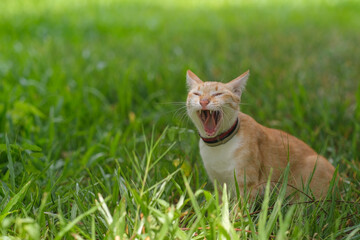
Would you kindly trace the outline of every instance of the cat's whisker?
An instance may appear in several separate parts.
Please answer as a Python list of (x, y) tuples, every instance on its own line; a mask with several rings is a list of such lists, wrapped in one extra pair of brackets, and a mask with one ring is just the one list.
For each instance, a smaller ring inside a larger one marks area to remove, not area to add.
[(181, 106), (176, 109), (170, 111), (178, 111), (180, 109), (186, 109), (186, 106)]
[[(181, 109), (177, 109), (176, 113), (173, 116), (173, 118), (175, 118), (180, 121), (181, 126), (182, 125), (186, 125), (184, 126), (188, 125), (188, 122), (189, 118), (187, 112), (188, 111), (184, 108), (179, 108)], [(186, 119), (186, 123), (185, 121)]]
[[(188, 114), (187, 115), (187, 111), (186, 110), (180, 118), (179, 117), (180, 123), (181, 124), (185, 126), (188, 126), (190, 118)], [(193, 110), (189, 110), (191, 114), (195, 111)]]
[(185, 117), (187, 116), (187, 112), (186, 109), (182, 108), (180, 109), (179, 109), (175, 112), (173, 116), (175, 117), (173, 118), (179, 118), (181, 120), (182, 117), (183, 119), (185, 115)]
[(183, 112), (181, 116), (179, 118), (180, 122), (181, 122), (185, 119), (187, 118), (187, 113), (185, 112)]
[(175, 109), (164, 112), (164, 114), (168, 114), (173, 113), (173, 114), (175, 117), (178, 113), (179, 112), (184, 110), (186, 113), (186, 106), (182, 106), (182, 107)]
[(176, 110), (176, 111), (180, 110), (184, 110), (185, 108), (185, 111), (187, 107), (185, 106), (180, 106), (182, 107), (178, 107)]
[[(230, 107), (225, 105), (221, 107), (224, 107), (222, 108), (229, 109), (231, 111), (232, 111), (234, 110)], [(230, 113), (228, 113), (227, 118), (228, 121), (229, 119), (230, 121), (231, 117), (229, 117)], [(224, 109), (223, 112), (224, 113), (225, 113)]]
[[(222, 123), (227, 122), (230, 118), (229, 117), (223, 109), (221, 107), (221, 112), (223, 117), (222, 117), (221, 121)], [(225, 107), (227, 106), (222, 106)]]
[(164, 104), (179, 105), (186, 105), (186, 102), (162, 102), (158, 104)]

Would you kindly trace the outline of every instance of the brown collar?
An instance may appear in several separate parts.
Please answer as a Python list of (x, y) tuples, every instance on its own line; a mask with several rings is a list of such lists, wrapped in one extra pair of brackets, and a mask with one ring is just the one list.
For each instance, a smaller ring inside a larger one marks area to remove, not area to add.
[(220, 146), (218, 145), (224, 144), (230, 140), (232, 139), (232, 138), (237, 132), (240, 126), (239, 121), (238, 117), (236, 121), (230, 129), (223, 133), (217, 136), (210, 138), (205, 138), (200, 135), (201, 139), (203, 140), (205, 144), (211, 147)]

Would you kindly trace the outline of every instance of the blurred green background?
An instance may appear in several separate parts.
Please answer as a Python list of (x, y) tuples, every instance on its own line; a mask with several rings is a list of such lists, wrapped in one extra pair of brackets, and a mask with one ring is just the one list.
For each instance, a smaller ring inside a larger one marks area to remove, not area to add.
[[(141, 181), (141, 172), (134, 171), (134, 156), (146, 155), (145, 141), (158, 136), (169, 126), (158, 151), (159, 156), (174, 142), (173, 147), (149, 174), (150, 181), (157, 182), (181, 166), (188, 175), (193, 174), (192, 187), (198, 188), (208, 182), (197, 148), (198, 137), (187, 117), (184, 105), (186, 97), (185, 72), (189, 68), (205, 81), (229, 81), (250, 68), (251, 74), (240, 108), (263, 125), (284, 130), (302, 139), (340, 168), (342, 175), (359, 180), (360, 96), (360, 13), (359, 1), (276, 1), (175, 1), (105, 0), (54, 1), (36, 0), (22, 1), (2, 0), (0, 10), (0, 164), (3, 188), (12, 188), (0, 194), (3, 201), (13, 195), (30, 179), (36, 179), (23, 203), (24, 207), (33, 200), (38, 207), (43, 193), (49, 191), (53, 200), (67, 196), (76, 186), (85, 187), (92, 183), (95, 191), (111, 193), (115, 204), (117, 198), (112, 181), (114, 166), (119, 163), (124, 172), (122, 177)], [(82, 200), (87, 204), (93, 203), (94, 196), (85, 194)], [(175, 186), (168, 185), (169, 199), (176, 199), (177, 195), (169, 196)], [(74, 197), (70, 196), (62, 202), (69, 207)], [(96, 189), (96, 181), (105, 183), (101, 189)], [(12, 154), (12, 162), (9, 166), (9, 150)]]

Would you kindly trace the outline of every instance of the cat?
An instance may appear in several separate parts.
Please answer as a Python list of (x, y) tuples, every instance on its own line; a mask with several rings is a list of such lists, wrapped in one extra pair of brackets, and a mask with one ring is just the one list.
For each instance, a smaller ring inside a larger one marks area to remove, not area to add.
[(225, 182), (227, 187), (234, 190), (236, 178), (241, 194), (246, 189), (251, 198), (263, 192), (272, 168), (271, 183), (278, 182), (289, 161), (289, 168), (288, 185), (300, 190), (311, 180), (309, 187), (316, 198), (323, 198), (327, 193), (329, 185), (335, 170), (331, 163), (325, 158), (317, 153), (304, 142), (289, 134), (280, 130), (268, 128), (258, 123), (251, 117), (241, 112), (239, 106), (242, 94), (249, 76), (249, 70), (228, 83), (214, 82), (204, 82), (188, 69), (186, 76), (187, 86), (189, 90), (186, 103), (187, 113), (197, 129), (200, 136), (199, 145), (201, 157), (206, 170), (212, 182), (216, 181), (221, 187)]

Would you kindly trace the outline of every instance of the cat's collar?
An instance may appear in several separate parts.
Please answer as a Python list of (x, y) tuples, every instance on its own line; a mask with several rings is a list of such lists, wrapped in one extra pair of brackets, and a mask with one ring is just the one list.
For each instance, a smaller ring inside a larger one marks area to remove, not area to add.
[(205, 144), (211, 147), (220, 146), (218, 145), (224, 144), (230, 140), (231, 140), (233, 136), (237, 133), (240, 126), (239, 121), (238, 117), (235, 122), (230, 129), (225, 132), (220, 134), (217, 136), (211, 138), (207, 138), (203, 137), (200, 135), (201, 139), (203, 140)]

